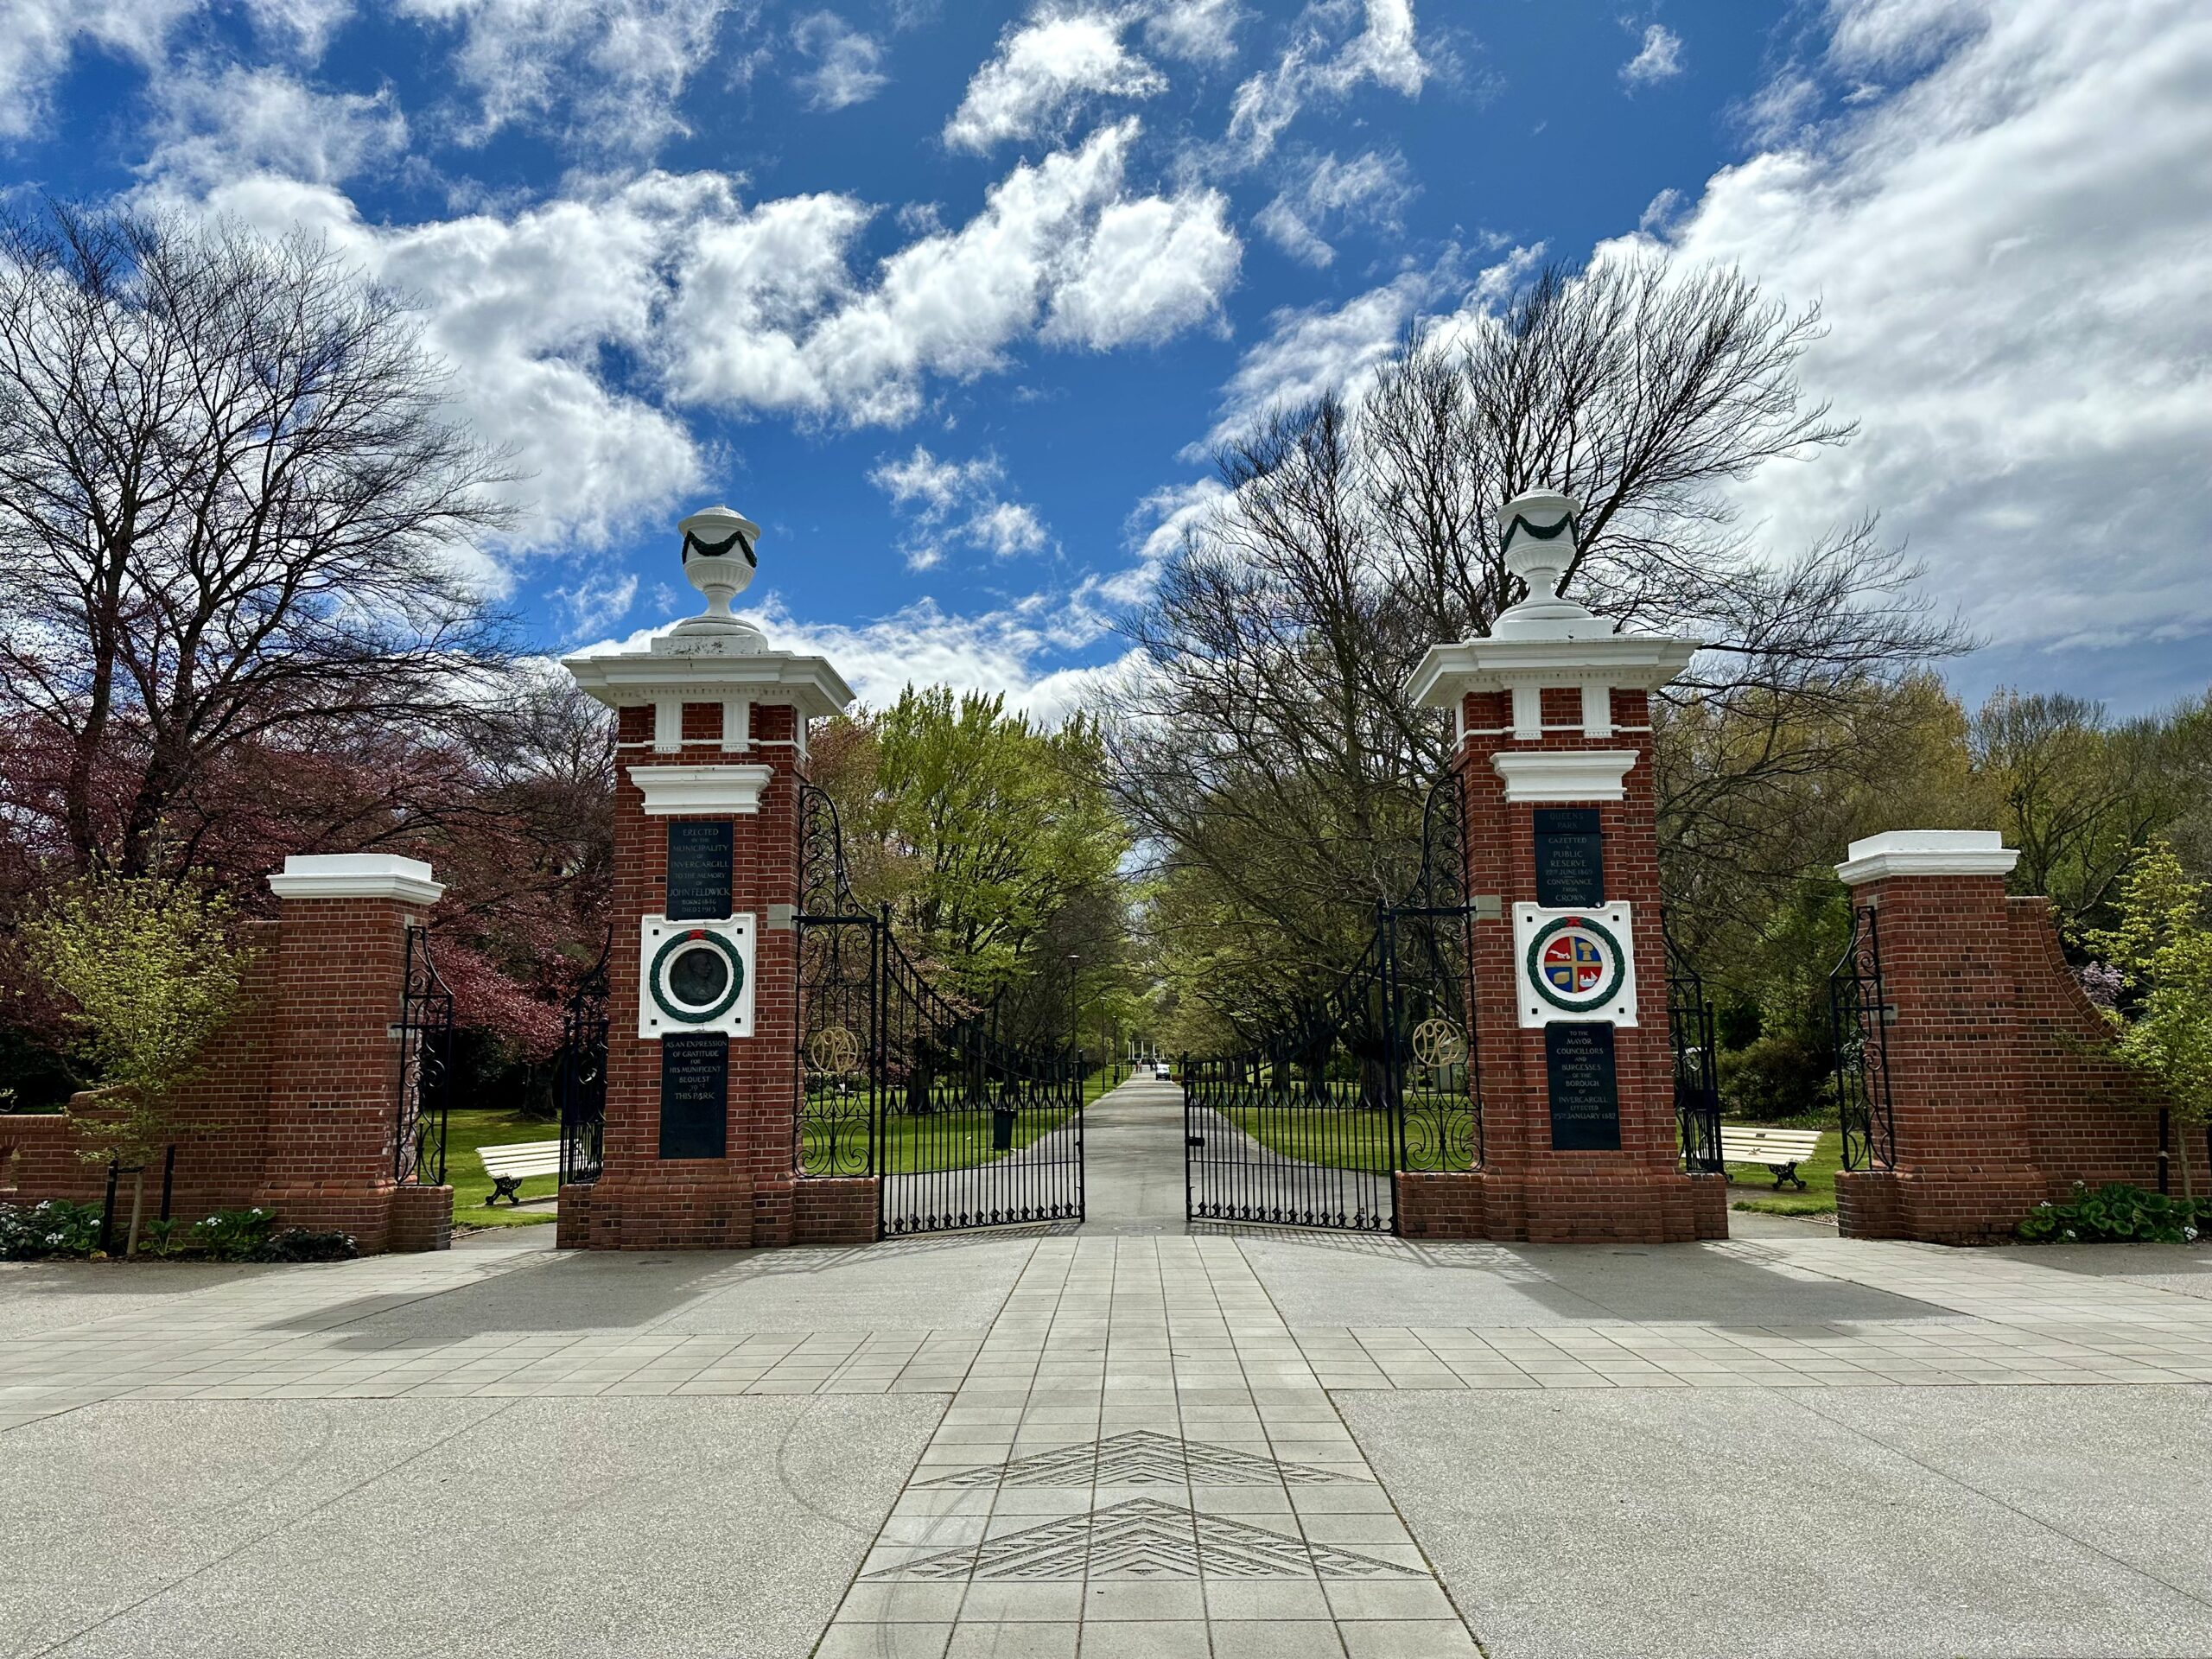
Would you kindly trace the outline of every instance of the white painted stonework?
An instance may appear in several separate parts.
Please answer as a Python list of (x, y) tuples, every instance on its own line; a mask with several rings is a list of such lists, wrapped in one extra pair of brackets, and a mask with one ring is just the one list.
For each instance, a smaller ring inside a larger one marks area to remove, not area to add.
[(271, 893), (283, 899), (382, 899), (423, 906), (435, 905), (445, 889), (427, 862), (386, 853), (287, 856), (283, 870), (267, 878)]
[(751, 816), (759, 814), (762, 794), (773, 776), (772, 767), (759, 764), (695, 766), (633, 766), (627, 768), (628, 776), (644, 794), (644, 811), (646, 817), (704, 816), (709, 815)]
[(2018, 861), (2018, 851), (2003, 847), (2000, 834), (1995, 831), (1915, 830), (1888, 832), (1850, 842), (1847, 860), (1834, 868), (1846, 884), (1856, 885), (1895, 876), (1929, 875), (2006, 875)]
[[(639, 1038), (652, 1039), (687, 1033), (715, 1033), (742, 1038), (753, 1035), (756, 968), (757, 917), (741, 912), (728, 918), (671, 920), (657, 914), (642, 917), (638, 999)], [(721, 950), (740, 968), (738, 992), (728, 1007), (703, 1018), (683, 1018), (682, 1003), (670, 993), (668, 968), (695, 936), (698, 943)]]
[[(1630, 1028), (1639, 1024), (1631, 906), (1624, 902), (1578, 909), (1560, 909), (1522, 902), (1513, 905), (1515, 976), (1517, 1023), (1523, 1028), (1538, 1028), (1557, 1021), (1601, 1021)], [(1553, 922), (1580, 918), (1595, 922), (1616, 944), (1619, 978), (1601, 1004), (1572, 1011), (1560, 1007), (1536, 989), (1530, 969), (1530, 953), (1540, 934)]]
[(1547, 687), (1581, 689), (1581, 731), (1599, 737), (1611, 734), (1610, 692), (1613, 688), (1652, 690), (1676, 678), (1700, 647), (1694, 639), (1616, 632), (1613, 623), (1557, 593), (1577, 550), (1579, 503), (1559, 493), (1538, 489), (1514, 499), (1498, 511), (1506, 565), (1528, 585), (1528, 596), (1497, 616), (1488, 636), (1432, 646), (1408, 679), (1407, 694), (1420, 706), (1456, 709), (1468, 693), (1506, 690), (1512, 696), (1512, 728), (1516, 737), (1534, 741), (1542, 736), (1539, 691)]
[(1634, 751), (1548, 751), (1501, 752), (1492, 756), (1492, 766), (1504, 782), (1504, 799), (1509, 803), (1552, 803), (1616, 801), (1624, 798), (1624, 777), (1637, 760)]
[(709, 599), (709, 609), (652, 638), (642, 650), (588, 652), (563, 658), (563, 665), (588, 695), (613, 709), (650, 702), (655, 710), (654, 748), (667, 753), (682, 749), (681, 709), (685, 702), (720, 702), (725, 707), (724, 749), (752, 748), (750, 710), (760, 704), (786, 704), (796, 709), (796, 747), (804, 753), (805, 721), (837, 715), (853, 701), (853, 691), (825, 658), (771, 649), (759, 628), (730, 613), (729, 600), (750, 583), (757, 569), (758, 525), (726, 507), (715, 507), (682, 519), (685, 577)]

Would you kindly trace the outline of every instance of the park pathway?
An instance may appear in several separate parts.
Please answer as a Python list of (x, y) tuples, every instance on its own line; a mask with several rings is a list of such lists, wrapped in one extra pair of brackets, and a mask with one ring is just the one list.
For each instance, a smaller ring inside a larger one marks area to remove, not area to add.
[(1185, 1209), (1182, 1096), (1180, 1086), (1147, 1077), (1131, 1079), (1100, 1098), (1085, 1112), (1085, 1235), (1157, 1236), (1185, 1232)]
[[(1155, 1084), (1101, 1115), (1128, 1117), (1126, 1141), (1111, 1126), (1099, 1139), (1118, 1146), (1096, 1224), (1112, 1230), (1040, 1240), (816, 1652), (823, 1659), (1464, 1659), (1478, 1648), (1234, 1239), (1170, 1236), (1157, 1211)], [(1179, 1157), (1173, 1224), (1181, 1226)]]

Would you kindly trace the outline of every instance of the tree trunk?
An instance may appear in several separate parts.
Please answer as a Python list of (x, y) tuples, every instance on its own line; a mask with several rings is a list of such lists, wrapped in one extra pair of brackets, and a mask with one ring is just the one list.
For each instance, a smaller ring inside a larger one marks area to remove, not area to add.
[(125, 1259), (134, 1257), (141, 1224), (144, 1182), (144, 1169), (142, 1165), (134, 1173), (130, 1215), (126, 1243)]

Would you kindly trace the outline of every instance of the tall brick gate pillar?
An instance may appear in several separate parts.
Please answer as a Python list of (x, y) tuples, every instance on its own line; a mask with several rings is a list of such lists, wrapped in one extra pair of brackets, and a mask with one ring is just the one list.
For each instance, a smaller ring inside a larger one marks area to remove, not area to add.
[(2041, 1125), (2031, 1122), (2030, 1068), (2024, 1065), (2016, 921), (2005, 882), (2018, 857), (1993, 831), (1909, 830), (1854, 841), (1838, 870), (1861, 915), (1862, 958), (1879, 961), (1882, 1066), (1872, 1086), (1886, 1090), (1892, 1127), (1891, 1167), (1841, 1173), (1837, 1179), (1839, 1226), (1847, 1235), (1963, 1243), (2008, 1236), (2051, 1185), (2035, 1160)]
[(826, 659), (770, 650), (762, 634), (728, 609), (756, 570), (759, 527), (724, 507), (682, 520), (683, 569), (710, 607), (638, 651), (569, 658), (564, 664), (587, 692), (617, 712), (617, 782), (606, 1112), (601, 1173), (595, 1181), (562, 1187), (558, 1225), (562, 1246), (606, 1249), (734, 1248), (789, 1243), (817, 1234), (796, 1217), (798, 810), (809, 720), (840, 712), (852, 694)]
[(421, 925), (443, 891), (427, 863), (388, 854), (292, 856), (268, 884), (282, 903), (273, 990), (274, 1038), (258, 1203), (276, 1209), (282, 1226), (351, 1232), (364, 1253), (442, 1248), (450, 1236), (452, 1189), (397, 1182), (395, 1153), (401, 1047), (396, 1028), (404, 993), (407, 929)]
[(1470, 1173), (1401, 1174), (1397, 1192), (1400, 1230), (1409, 1236), (1542, 1241), (1673, 1241), (1727, 1236), (1724, 1178), (1682, 1172), (1675, 1103), (1656, 838), (1649, 693), (1675, 677), (1698, 647), (1688, 639), (1627, 633), (1556, 593), (1576, 554), (1578, 503), (1565, 495), (1536, 491), (1503, 507), (1499, 529), (1507, 567), (1527, 584), (1528, 597), (1500, 615), (1488, 637), (1431, 648), (1408, 684), (1417, 703), (1452, 711), (1455, 770), (1465, 791), (1469, 893), (1499, 897), (1503, 917), (1474, 922), (1471, 979), (1484, 1123), (1482, 1166)]

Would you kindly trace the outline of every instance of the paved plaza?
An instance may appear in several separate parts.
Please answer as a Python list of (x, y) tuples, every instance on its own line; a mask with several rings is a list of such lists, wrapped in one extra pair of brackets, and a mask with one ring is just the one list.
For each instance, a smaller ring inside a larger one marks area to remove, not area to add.
[(1391, 1237), (1183, 1226), (1178, 1092), (1139, 1083), (1093, 1109), (1087, 1224), (786, 1252), (609, 1256), (555, 1252), (549, 1227), (475, 1235), (448, 1253), (298, 1268), (0, 1266), (0, 1655), (661, 1655), (997, 1659), (1430, 1659), (1431, 1656), (2212, 1654), (2212, 1550), (2197, 1520), (2212, 1446), (2212, 1250), (2146, 1248), (1966, 1250), (1843, 1241), (1814, 1224), (1745, 1216), (1727, 1243), (1631, 1248), (1411, 1244)]

